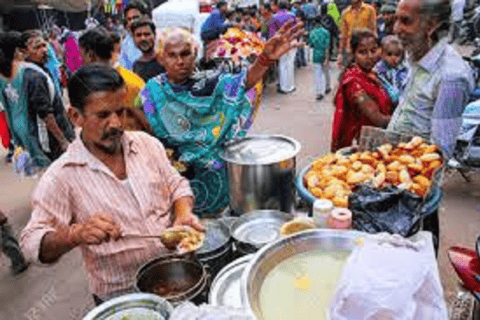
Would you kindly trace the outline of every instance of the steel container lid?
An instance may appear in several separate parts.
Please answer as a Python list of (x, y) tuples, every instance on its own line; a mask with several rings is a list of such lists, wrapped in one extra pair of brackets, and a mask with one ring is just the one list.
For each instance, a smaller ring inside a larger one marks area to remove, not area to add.
[(126, 294), (110, 300), (91, 310), (82, 320), (114, 320), (118, 319), (141, 320), (168, 320), (174, 309), (168, 301), (156, 295), (147, 293), (134, 293), (132, 294)]
[(243, 296), (241, 288), (241, 281), (243, 273), (249, 263), (252, 259), (254, 255), (250, 254), (235, 260), (222, 269), (215, 278), (212, 284), (209, 295), (209, 303), (215, 306), (226, 306), (234, 308), (246, 308), (246, 297)]
[(265, 244), (273, 242), (281, 238), (280, 230), (283, 224), (294, 219), (294, 215), (274, 210), (257, 210), (245, 214), (238, 218), (230, 227), (230, 233), (234, 239), (241, 243), (245, 243), (253, 246), (259, 248), (265, 245)]
[(220, 156), (227, 162), (243, 165), (263, 165), (276, 163), (293, 158), (299, 153), (301, 147), (299, 142), (289, 137), (281, 135), (253, 135), (228, 143), (222, 153), (220, 151)]

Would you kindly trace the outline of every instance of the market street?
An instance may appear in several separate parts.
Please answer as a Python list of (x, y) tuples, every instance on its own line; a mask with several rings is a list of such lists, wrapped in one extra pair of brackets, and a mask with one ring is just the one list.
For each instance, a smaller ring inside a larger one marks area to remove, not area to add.
[[(50, 267), (31, 266), (26, 272), (15, 278), (10, 273), (8, 260), (4, 255), (0, 255), (0, 319), (79, 319), (94, 305), (88, 286), (82, 264), (82, 260), (78, 249), (60, 258), (60, 262)], [(320, 102), (315, 101), (313, 74), (310, 65), (297, 71), (297, 91), (289, 95), (281, 95), (276, 92), (276, 86), (272, 84), (266, 87), (263, 103), (253, 127), (253, 133), (282, 134), (295, 138), (301, 143), (302, 149), (297, 161), (297, 171), (329, 150), (331, 118), (334, 107), (332, 103), (333, 92)], [(446, 298), (457, 289), (457, 278), (449, 264), (445, 250), (450, 246), (458, 243), (473, 247), (480, 228), (480, 175), (473, 175), (473, 183), (466, 183), (458, 173), (454, 173), (446, 179), (445, 187), (446, 195), (443, 210), (440, 215), (441, 227), (441, 238), (439, 264)], [(36, 181), (30, 180), (20, 181), (11, 168), (6, 166), (2, 155), (0, 165), (0, 208), (8, 215), (17, 237), (30, 217), (29, 197)], [(337, 76), (332, 73), (332, 80)]]

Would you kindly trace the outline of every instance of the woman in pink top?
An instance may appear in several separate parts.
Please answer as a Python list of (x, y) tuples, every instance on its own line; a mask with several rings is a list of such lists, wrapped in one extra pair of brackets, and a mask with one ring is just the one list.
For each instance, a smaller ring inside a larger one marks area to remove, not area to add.
[(65, 63), (70, 72), (72, 73), (79, 69), (83, 64), (79, 47), (77, 40), (71, 32), (68, 32), (66, 36), (63, 37), (64, 41), (65, 53)]

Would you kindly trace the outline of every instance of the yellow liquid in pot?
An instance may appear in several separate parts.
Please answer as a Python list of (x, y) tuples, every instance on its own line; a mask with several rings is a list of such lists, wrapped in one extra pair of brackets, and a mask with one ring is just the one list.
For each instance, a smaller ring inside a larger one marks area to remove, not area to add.
[(322, 320), (326, 319), (326, 313), (335, 290), (337, 282), (340, 278), (343, 267), (350, 253), (349, 251), (328, 252), (321, 250), (300, 254), (286, 260), (278, 265), (269, 273), (264, 281), (260, 290), (260, 306), (264, 320)]

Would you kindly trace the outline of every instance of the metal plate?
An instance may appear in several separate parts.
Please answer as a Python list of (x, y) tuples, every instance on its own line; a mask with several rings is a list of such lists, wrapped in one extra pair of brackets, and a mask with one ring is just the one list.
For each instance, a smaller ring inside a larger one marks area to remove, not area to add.
[(229, 229), (220, 221), (212, 220), (207, 223), (206, 228), (205, 239), (204, 239), (202, 247), (196, 252), (198, 255), (202, 255), (213, 252), (226, 245), (230, 240), (230, 236)]
[(230, 230), (232, 237), (237, 241), (253, 245), (259, 248), (266, 244), (281, 238), (280, 231), (282, 225), (286, 222), (293, 220), (294, 216), (293, 215), (272, 210), (260, 210), (245, 214), (238, 218), (238, 220), (233, 223)]
[(209, 304), (216, 306), (226, 306), (236, 308), (244, 308), (246, 304), (246, 301), (241, 292), (241, 280), (243, 272), (246, 268), (246, 267), (253, 257), (253, 255), (247, 255), (232, 262), (222, 269), (213, 281), (210, 291), (209, 298)]
[(110, 300), (91, 310), (82, 320), (111, 320), (127, 318), (133, 320), (168, 320), (173, 311), (173, 307), (164, 299), (152, 294), (144, 293), (135, 293), (121, 296)]
[(228, 144), (220, 155), (224, 160), (233, 163), (247, 165), (260, 165), (277, 163), (294, 157), (297, 155), (300, 150), (300, 143), (293, 139), (282, 135), (252, 135)]

